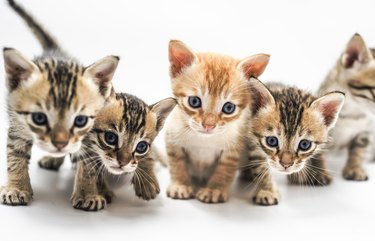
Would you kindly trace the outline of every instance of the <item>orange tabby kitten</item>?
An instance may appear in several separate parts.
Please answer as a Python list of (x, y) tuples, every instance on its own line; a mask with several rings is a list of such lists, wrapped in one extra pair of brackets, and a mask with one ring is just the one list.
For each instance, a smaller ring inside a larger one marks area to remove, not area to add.
[(168, 196), (175, 199), (187, 199), (195, 197), (202, 202), (211, 203), (225, 202), (228, 198), (228, 190), (233, 180), (243, 148), (246, 122), (250, 116), (250, 97), (248, 83), (249, 77), (257, 77), (262, 74), (269, 61), (269, 56), (265, 54), (253, 55), (241, 61), (227, 56), (211, 53), (195, 53), (181, 41), (173, 40), (169, 42), (169, 51), (170, 71), (173, 93), (179, 104), (171, 114), (171, 119), (166, 130), (166, 143), (171, 179), (171, 183), (167, 191)]

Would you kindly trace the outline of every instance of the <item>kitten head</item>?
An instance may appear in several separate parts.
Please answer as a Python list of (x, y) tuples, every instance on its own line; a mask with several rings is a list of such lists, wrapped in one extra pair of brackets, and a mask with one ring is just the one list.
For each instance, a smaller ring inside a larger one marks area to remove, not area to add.
[(340, 92), (331, 92), (319, 98), (316, 98), (308, 93), (295, 88), (288, 88), (284, 87), (270, 90), (258, 80), (252, 78), (251, 83), (251, 88), (254, 100), (252, 107), (253, 114), (251, 131), (253, 136), (256, 140), (257, 145), (263, 150), (267, 157), (267, 161), (270, 167), (282, 173), (287, 174), (300, 171), (305, 165), (308, 160), (321, 152), (324, 146), (328, 141), (328, 133), (334, 126), (344, 102), (344, 94)]
[(15, 49), (4, 48), (4, 57), (6, 76), (6, 83), (8, 90), (8, 110), (10, 117), (10, 121), (19, 123), (14, 127), (25, 131), (22, 133), (29, 136), (26, 138), (32, 138), (34, 143), (44, 151), (53, 156), (61, 156), (78, 151), (81, 145), (81, 141), (86, 133), (91, 129), (98, 111), (103, 107), (112, 89), (111, 80), (120, 58), (113, 56), (108, 56), (87, 67), (83, 67), (73, 60), (46, 57), (31, 61)]
[(252, 76), (257, 77), (262, 74), (269, 61), (269, 56), (265, 54), (260, 54), (251, 56), (241, 61), (226, 56), (210, 53), (195, 53), (181, 41), (173, 40), (169, 42), (169, 51), (170, 71), (173, 93), (177, 100), (179, 107), (183, 113), (181, 117), (187, 127), (204, 136), (209, 136), (222, 133), (238, 121), (247, 108), (250, 102), (248, 90), (248, 79)]
[(346, 87), (354, 98), (362, 104), (367, 106), (375, 112), (375, 58), (374, 60), (375, 51), (368, 48), (363, 38), (359, 34), (355, 34), (348, 43), (344, 52), (338, 62), (337, 67), (338, 80), (342, 86)]
[(84, 144), (82, 150), (92, 152), (99, 156), (99, 160), (93, 161), (100, 161), (110, 173), (117, 175), (134, 172), (137, 168), (139, 162), (151, 157), (150, 148), (152, 143), (164, 124), (165, 120), (176, 104), (175, 99), (171, 98), (165, 99), (150, 106), (146, 105), (143, 101), (131, 95), (125, 94), (116, 94), (109, 102), (99, 113), (95, 121), (94, 127), (84, 140)]

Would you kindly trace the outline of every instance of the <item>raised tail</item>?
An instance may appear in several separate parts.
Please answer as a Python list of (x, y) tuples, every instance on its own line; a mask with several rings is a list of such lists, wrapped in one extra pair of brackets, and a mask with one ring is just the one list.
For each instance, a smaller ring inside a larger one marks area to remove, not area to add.
[(24, 8), (19, 5), (13, 0), (7, 0), (9, 4), (9, 5), (14, 11), (20, 15), (30, 28), (42, 46), (44, 50), (53, 50), (60, 49), (59, 45), (57, 43), (51, 35), (41, 27), (41, 25), (36, 21), (33, 18), (29, 13), (24, 10)]

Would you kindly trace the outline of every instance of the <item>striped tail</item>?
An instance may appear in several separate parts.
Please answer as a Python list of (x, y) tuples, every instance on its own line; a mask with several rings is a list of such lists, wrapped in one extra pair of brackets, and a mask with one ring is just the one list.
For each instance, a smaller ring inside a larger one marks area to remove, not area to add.
[(21, 16), (28, 25), (42, 46), (45, 51), (48, 50), (53, 50), (60, 49), (59, 46), (52, 36), (42, 28), (40, 24), (34, 20), (32, 16), (24, 10), (24, 8), (19, 5), (13, 0), (7, 0), (9, 4), (10, 7)]

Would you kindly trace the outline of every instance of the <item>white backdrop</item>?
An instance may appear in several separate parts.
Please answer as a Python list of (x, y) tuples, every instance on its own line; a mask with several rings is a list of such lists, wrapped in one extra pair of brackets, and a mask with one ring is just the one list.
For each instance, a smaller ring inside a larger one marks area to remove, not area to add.
[[(116, 90), (134, 94), (151, 104), (170, 95), (167, 54), (168, 40), (180, 39), (197, 51), (216, 51), (240, 58), (260, 52), (271, 54), (271, 60), (261, 80), (280, 81), (314, 91), (338, 58), (346, 43), (355, 32), (359, 32), (369, 44), (375, 46), (374, 14), (375, 4), (374, 0), (362, 1), (238, 1), (184, 1), (170, 0), (148, 1), (118, 1), (112, 0), (100, 1), (66, 0), (62, 1), (22, 0), (22, 4), (53, 34), (67, 51), (87, 65), (106, 55), (115, 54), (122, 57), (114, 79)], [(130, 187), (117, 189), (118, 198), (104, 211), (97, 213), (88, 213), (72, 209), (69, 202), (73, 174), (69, 163), (65, 163), (61, 171), (57, 173), (41, 170), (35, 165), (39, 154), (36, 150), (31, 161), (31, 178), (35, 194), (34, 201), (28, 207), (14, 207), (0, 206), (0, 240), (28, 238), (32, 240), (59, 240), (92, 238), (97, 241), (102, 238), (111, 239), (201, 240), (254, 239), (270, 240), (276, 238), (283, 240), (312, 240), (321, 239), (374, 240), (373, 225), (375, 210), (375, 163), (367, 163), (370, 176), (369, 182), (359, 183), (343, 181), (340, 174), (345, 157), (330, 157), (330, 167), (335, 177), (333, 184), (326, 188), (288, 187), (283, 177), (278, 178), (282, 197), (279, 205), (271, 207), (258, 207), (249, 202), (250, 193), (236, 191), (228, 203), (215, 205), (202, 204), (195, 200), (187, 201), (176, 201), (166, 198), (165, 189), (169, 181), (167, 170), (160, 168), (158, 172), (163, 193), (153, 202), (144, 202), (136, 199), (132, 194)], [(0, 46), (15, 47), (31, 58), (41, 53), (41, 48), (22, 20), (1, 0), (0, 5)], [(0, 184), (6, 183), (6, 135), (5, 90), (1, 92), (0, 133)], [(1, 57), (0, 62), (0, 76), (4, 76), (3, 61)]]

